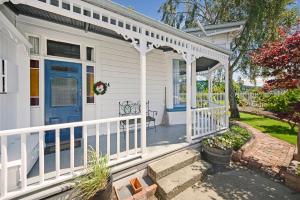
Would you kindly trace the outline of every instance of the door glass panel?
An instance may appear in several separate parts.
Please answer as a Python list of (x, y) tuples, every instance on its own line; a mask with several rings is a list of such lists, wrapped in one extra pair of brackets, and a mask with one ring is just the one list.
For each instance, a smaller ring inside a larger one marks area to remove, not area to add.
[(69, 106), (76, 105), (77, 103), (77, 80), (73, 78), (67, 78), (57, 77), (51, 80), (51, 106)]

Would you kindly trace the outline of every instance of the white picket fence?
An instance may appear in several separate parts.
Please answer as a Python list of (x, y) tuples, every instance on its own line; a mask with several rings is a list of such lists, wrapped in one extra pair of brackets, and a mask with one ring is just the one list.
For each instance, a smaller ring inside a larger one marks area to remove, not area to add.
[[(196, 98), (197, 104), (197, 108), (213, 107), (216, 106), (225, 105), (225, 93), (211, 93), (211, 95), (210, 95), (207, 93), (197, 93), (197, 100)], [(209, 95), (211, 100), (209, 102)]]
[(202, 108), (192, 109), (192, 139), (200, 138), (213, 133), (223, 130), (227, 128), (227, 122), (226, 107), (224, 106), (220, 106), (216, 107)]
[[(138, 124), (137, 120), (142, 116), (126, 116), (128, 117), (123, 117), (86, 121), (62, 124), (16, 129), (0, 131), (1, 147), (1, 163), (0, 167), (1, 173), (0, 184), (0, 199), (6, 199), (15, 198), (22, 194), (34, 191), (69, 179), (82, 173), (88, 162), (88, 128), (91, 128), (95, 130), (95, 150), (99, 156), (99, 135), (103, 133), (102, 128), (100, 131), (100, 125), (106, 127), (106, 131), (104, 131), (106, 135), (107, 153), (110, 165), (125, 161), (141, 155), (141, 148), (138, 148)], [(39, 175), (32, 180), (27, 177), (28, 156), (27, 139), (35, 133), (38, 134), (39, 170)], [(44, 140), (46, 131), (52, 131), (55, 136), (55, 171), (51, 173), (45, 173), (45, 142)], [(69, 128), (70, 136), (70, 159), (69, 168), (62, 169), (60, 164), (62, 160), (60, 152), (61, 152), (60, 130)], [(81, 144), (83, 147), (83, 164), (79, 166), (75, 166), (75, 141), (74, 130), (78, 127), (82, 127), (82, 139)], [(8, 138), (14, 136), (20, 136), (20, 158), (16, 160), (12, 160), (9, 156), (8, 149), (13, 150), (10, 148), (11, 143), (8, 143)], [(19, 172), (20, 182), (16, 184), (17, 188), (12, 191), (8, 189), (8, 182), (10, 181), (10, 177), (8, 177), (8, 170), (12, 167), (19, 167)], [(120, 121), (126, 121), (126, 131), (125, 135), (126, 147), (125, 151), (121, 151), (120, 144)], [(116, 154), (111, 155), (111, 134), (112, 130), (111, 126), (116, 127)], [(131, 129), (134, 133), (134, 147), (130, 149), (129, 144), (129, 136), (130, 132), (129, 125), (129, 120), (134, 121), (134, 125)]]

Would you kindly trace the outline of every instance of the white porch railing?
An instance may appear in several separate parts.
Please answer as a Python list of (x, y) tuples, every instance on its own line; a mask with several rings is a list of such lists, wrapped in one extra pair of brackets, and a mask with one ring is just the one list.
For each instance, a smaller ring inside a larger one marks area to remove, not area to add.
[(192, 139), (200, 138), (201, 137), (223, 130), (227, 128), (226, 121), (227, 121), (226, 108), (225, 106), (220, 106), (218, 107), (200, 108), (196, 109), (192, 109)]
[[(109, 158), (110, 165), (125, 161), (141, 155), (141, 150), (138, 146), (138, 124), (137, 120), (142, 116), (129, 116), (123, 117), (78, 122), (27, 128), (0, 131), (1, 145), (1, 163), (0, 168), (1, 172), (0, 183), (0, 199), (6, 199), (15, 198), (23, 194), (37, 190), (69, 179), (83, 172), (84, 167), (86, 167), (88, 162), (88, 128), (95, 130), (95, 150), (99, 155), (100, 133), (106, 133), (106, 143), (107, 151), (106, 153)], [(29, 170), (27, 169), (28, 161), (28, 145), (27, 141), (28, 137), (32, 137), (37, 132), (39, 155), (39, 173), (37, 177), (32, 178), (28, 178), (27, 173)], [(48, 173), (45, 172), (45, 142), (44, 140), (46, 131), (51, 131), (51, 134), (55, 134), (55, 171)], [(61, 157), (61, 151), (60, 130), (69, 129), (70, 133), (69, 162), (69, 168), (61, 169), (61, 161), (66, 158)], [(75, 141), (74, 130), (78, 127), (82, 127), (82, 139), (81, 144), (83, 151), (83, 161), (80, 165), (75, 166)], [(17, 160), (13, 160), (8, 156), (10, 155), (8, 149), (15, 150), (8, 147), (13, 144), (8, 142), (8, 138), (13, 136), (18, 136), (21, 138), (19, 144), (21, 154)], [(10, 167), (15, 167), (19, 168), (19, 174), (20, 180), (17, 184), (15, 189), (11, 191), (8, 186), (9, 179), (8, 175), (8, 171)], [(120, 121), (124, 121), (126, 121), (125, 139), (126, 143), (125, 151), (121, 151), (120, 136)], [(115, 154), (111, 154), (111, 134), (113, 130), (111, 126), (116, 127), (116, 147), (117, 149)], [(130, 149), (130, 137), (129, 120), (134, 121), (133, 133), (134, 131), (134, 143), (133, 148)]]

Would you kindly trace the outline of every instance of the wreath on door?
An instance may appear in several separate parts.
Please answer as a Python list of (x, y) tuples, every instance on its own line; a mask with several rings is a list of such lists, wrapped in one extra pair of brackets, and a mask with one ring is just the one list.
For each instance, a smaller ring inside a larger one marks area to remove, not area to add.
[(96, 83), (95, 82), (93, 89), (94, 89), (94, 93), (97, 95), (101, 95), (105, 94), (107, 90), (108, 84), (101, 81), (100, 81)]

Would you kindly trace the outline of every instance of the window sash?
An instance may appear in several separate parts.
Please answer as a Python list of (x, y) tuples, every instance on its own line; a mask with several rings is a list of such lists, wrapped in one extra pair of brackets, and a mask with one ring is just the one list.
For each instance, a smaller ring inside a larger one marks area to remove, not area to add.
[(3, 59), (1, 59), (0, 77), (0, 93), (7, 93), (7, 60)]
[(176, 60), (173, 60), (173, 103), (174, 107), (185, 106), (186, 104), (186, 66), (185, 62), (186, 61), (174, 59)]
[(87, 97), (86, 102), (89, 103), (95, 103), (94, 94), (94, 88), (93, 90), (94, 84), (94, 67), (92, 66), (87, 66), (86, 79), (86, 95)]
[(39, 106), (39, 61), (37, 60), (30, 60), (30, 105), (33, 106)]

